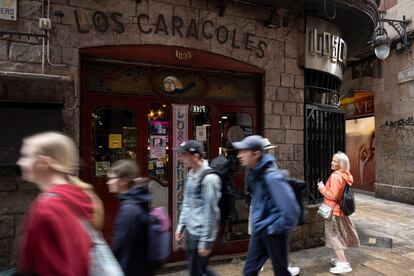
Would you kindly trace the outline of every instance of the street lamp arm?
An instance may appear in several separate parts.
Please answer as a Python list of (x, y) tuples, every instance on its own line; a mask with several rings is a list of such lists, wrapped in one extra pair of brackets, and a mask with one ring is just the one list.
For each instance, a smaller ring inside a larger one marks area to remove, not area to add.
[(402, 39), (404, 46), (409, 46), (408, 41), (406, 28), (411, 22), (411, 20), (407, 20), (406, 21), (405, 16), (403, 16), (403, 20), (396, 20), (392, 19), (380, 18), (379, 21), (385, 22), (389, 24), (389, 25), (393, 27), (400, 37)]

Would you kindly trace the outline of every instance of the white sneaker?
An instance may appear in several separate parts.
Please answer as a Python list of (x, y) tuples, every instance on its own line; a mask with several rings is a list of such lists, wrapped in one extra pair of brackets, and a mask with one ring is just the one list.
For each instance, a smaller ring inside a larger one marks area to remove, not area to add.
[(336, 264), (338, 260), (337, 258), (331, 258), (329, 262), (332, 267), (336, 266)]
[(352, 271), (352, 269), (349, 263), (347, 262), (341, 262), (337, 261), (335, 267), (331, 268), (330, 269), (329, 271), (333, 274), (340, 274), (347, 273)]
[(289, 273), (290, 271), (291, 276), (295, 276), (299, 274), (300, 272), (300, 268), (298, 267), (294, 267), (289, 265), (288, 268)]

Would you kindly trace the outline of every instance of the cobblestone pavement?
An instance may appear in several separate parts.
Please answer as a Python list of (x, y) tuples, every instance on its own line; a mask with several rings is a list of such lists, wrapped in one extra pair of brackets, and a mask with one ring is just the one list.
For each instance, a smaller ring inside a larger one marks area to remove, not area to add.
[[(357, 228), (362, 242), (366, 244), (356, 249), (347, 250), (346, 253), (354, 271), (345, 275), (375, 276), (388, 275), (396, 276), (407, 275), (414, 275), (414, 206), (380, 199), (364, 194), (356, 193), (357, 209), (355, 213), (351, 217)], [(301, 270), (300, 275), (316, 275), (321, 276), (330, 275), (328, 261), (334, 254), (332, 250), (325, 247), (318, 247), (318, 248), (303, 250), (291, 253), (290, 258), (291, 262), (296, 266), (300, 266)], [(212, 268), (220, 275), (230, 276), (237, 275), (242, 275), (242, 270), (245, 262), (239, 258), (235, 258), (224, 262), (213, 263)], [(263, 276), (274, 275), (269, 261), (259, 275)], [(167, 268), (163, 276), (169, 276), (188, 275), (187, 270), (181, 270), (174, 272), (168, 272)], [(392, 238), (392, 247), (390, 242)]]

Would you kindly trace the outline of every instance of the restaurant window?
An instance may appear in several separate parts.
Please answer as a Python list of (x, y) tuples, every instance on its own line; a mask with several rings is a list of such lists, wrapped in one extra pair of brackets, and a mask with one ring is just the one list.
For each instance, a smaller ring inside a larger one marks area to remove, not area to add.
[(119, 160), (124, 159), (136, 160), (136, 116), (134, 111), (128, 108), (110, 107), (98, 107), (92, 114), (92, 154), (94, 165), (94, 176), (105, 176), (111, 164)]

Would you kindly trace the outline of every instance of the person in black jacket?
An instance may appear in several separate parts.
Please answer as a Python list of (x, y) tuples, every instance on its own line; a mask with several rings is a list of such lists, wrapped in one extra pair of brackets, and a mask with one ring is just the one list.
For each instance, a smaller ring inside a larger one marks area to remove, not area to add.
[(140, 275), (145, 276), (154, 274), (153, 268), (148, 264), (147, 257), (147, 236), (146, 231), (148, 214), (150, 207), (150, 195), (146, 183), (146, 179), (140, 177), (140, 170), (137, 164), (131, 160), (119, 160), (110, 169), (107, 176), (108, 178), (107, 184), (110, 192), (117, 194), (120, 201), (120, 207), (116, 218), (112, 243), (112, 249), (115, 256), (119, 262), (126, 276), (127, 275)]

